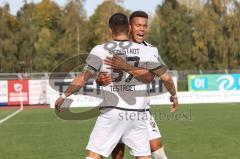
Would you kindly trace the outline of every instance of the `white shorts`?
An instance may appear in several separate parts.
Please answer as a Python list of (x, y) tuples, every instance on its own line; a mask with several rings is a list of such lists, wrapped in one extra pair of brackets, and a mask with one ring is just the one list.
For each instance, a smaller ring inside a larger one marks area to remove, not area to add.
[(148, 130), (145, 121), (141, 119), (145, 114), (145, 112), (141, 112), (127, 111), (115, 109), (106, 109), (101, 111), (101, 113), (97, 119), (93, 130), (90, 136), (88, 144), (86, 149), (101, 155), (105, 157), (108, 157), (119, 142), (120, 141), (129, 147), (130, 153), (134, 156), (150, 156), (151, 154), (149, 142)]
[(156, 122), (155, 122), (154, 118), (151, 113), (150, 111), (145, 112), (147, 113), (147, 120), (145, 120), (147, 127), (149, 136), (149, 140), (158, 139), (156, 138), (161, 138), (161, 134), (158, 127)]

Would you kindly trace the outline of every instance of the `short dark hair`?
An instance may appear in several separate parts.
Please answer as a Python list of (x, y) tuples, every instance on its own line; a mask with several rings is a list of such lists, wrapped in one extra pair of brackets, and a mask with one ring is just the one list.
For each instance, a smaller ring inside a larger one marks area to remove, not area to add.
[(111, 29), (114, 35), (115, 34), (124, 33), (128, 34), (129, 30), (129, 25), (128, 18), (125, 14), (121, 13), (116, 13), (112, 15), (109, 20), (109, 26)]
[(132, 22), (133, 18), (138, 17), (142, 17), (148, 19), (148, 14), (146, 12), (142, 11), (138, 10), (140, 11), (135, 11), (130, 15), (129, 20), (130, 24)]

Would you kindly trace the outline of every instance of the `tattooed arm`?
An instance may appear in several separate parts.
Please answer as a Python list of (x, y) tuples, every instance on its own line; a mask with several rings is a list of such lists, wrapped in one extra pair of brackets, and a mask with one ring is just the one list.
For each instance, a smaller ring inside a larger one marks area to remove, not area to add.
[(150, 71), (161, 78), (165, 87), (171, 95), (170, 100), (173, 104), (172, 109), (171, 107), (171, 112), (175, 112), (177, 109), (178, 104), (178, 100), (177, 98), (175, 86), (172, 78), (170, 74), (166, 72), (168, 71), (167, 70), (165, 66), (161, 66), (157, 68)]
[(61, 108), (60, 108), (66, 98), (72, 94), (80, 90), (85, 84), (88, 80), (89, 79), (91, 78), (93, 74), (89, 71), (87, 70), (85, 71), (76, 77), (74, 79), (70, 85), (67, 89), (62, 95), (62, 96), (57, 99), (55, 103), (55, 106), (56, 110), (61, 111)]

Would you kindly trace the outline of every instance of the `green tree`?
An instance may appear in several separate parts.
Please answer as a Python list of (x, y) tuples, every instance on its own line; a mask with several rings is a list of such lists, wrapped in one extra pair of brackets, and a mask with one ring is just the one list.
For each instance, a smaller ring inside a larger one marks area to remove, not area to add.
[(234, 39), (233, 37), (235, 43), (234, 48), (235, 55), (234, 59), (238, 60), (237, 61), (236, 67), (234, 68), (239, 69), (240, 69), (240, 44), (239, 46), (240, 42), (240, 29), (239, 31), (240, 25), (240, 18), (239, 20), (240, 14), (240, 2), (235, 2), (235, 5), (236, 7), (234, 11), (234, 18), (233, 16), (234, 25), (231, 30), (232, 35), (234, 35)]
[[(219, 0), (209, 0), (201, 10), (193, 10), (187, 9), (181, 5), (175, 0), (166, 0), (162, 6), (158, 6), (155, 16), (151, 24), (149, 37), (149, 41), (156, 45), (159, 49), (161, 55), (170, 68), (187, 69), (231, 69), (238, 68), (239, 62), (239, 24), (239, 2), (232, 3), (232, 1), (228, 1), (228, 3), (224, 3)], [(234, 7), (230, 10), (225, 10), (230, 4)]]
[(56, 37), (55, 33), (50, 30), (47, 28), (41, 28), (40, 32), (38, 32), (37, 36), (37, 40), (34, 44), (35, 52), (36, 50), (36, 55), (33, 60), (34, 60), (33, 70), (38, 72), (45, 71), (51, 71), (53, 68), (57, 63), (57, 61), (55, 59), (57, 54), (56, 41), (55, 42)]
[(36, 14), (33, 18), (33, 25), (37, 27), (37, 38), (35, 42), (34, 41), (35, 55), (33, 58), (33, 71), (51, 71), (58, 62), (56, 58), (58, 54), (58, 42), (60, 37), (62, 37), (62, 25), (61, 27), (62, 12), (60, 8), (56, 3), (49, 0), (44, 0), (40, 3), (36, 4)]
[(220, 23), (222, 27), (222, 42), (217, 51), (218, 51), (220, 59), (224, 59), (219, 63), (219, 68), (223, 68), (232, 69), (237, 68), (239, 63), (239, 59), (240, 45), (239, 47), (240, 41), (240, 33), (238, 28), (240, 27), (240, 22), (238, 12), (239, 12), (238, 8), (239, 2), (236, 1), (235, 3), (231, 3), (235, 6), (234, 7), (232, 10), (227, 11), (225, 7), (225, 9), (224, 14), (221, 14), (221, 19)]
[[(36, 12), (35, 7), (37, 6), (33, 3), (25, 3), (24, 5), (17, 14), (17, 19), (19, 27), (19, 29), (16, 34), (17, 40), (18, 49), (17, 58), (20, 63), (24, 63), (26, 65), (27, 69), (26, 71), (28, 72), (32, 72), (33, 66), (33, 60), (36, 55), (34, 44), (35, 43), (37, 39), (38, 29), (37, 25), (34, 25), (34, 17), (36, 17)], [(21, 67), (23, 66), (18, 66)]]
[[(227, 4), (225, 1), (215, 0), (211, 0), (213, 1), (207, 3), (205, 8), (208, 12), (206, 13), (210, 13), (208, 16), (208, 21), (212, 21), (214, 16), (215, 18), (214, 22), (216, 27), (214, 29), (215, 31), (214, 36), (215, 38), (213, 39), (211, 44), (212, 48), (209, 53), (211, 61), (212, 67), (210, 68), (217, 69), (232, 69), (237, 68), (238, 64), (239, 42), (239, 32), (237, 28), (239, 27), (239, 22), (237, 14), (237, 8), (238, 2), (232, 3), (233, 2), (229, 0)], [(229, 10), (227, 8), (230, 4), (233, 5), (233, 9)], [(210, 38), (208, 36), (208, 42)]]
[[(62, 34), (58, 44), (58, 56), (57, 60), (60, 62), (65, 59), (75, 55), (80, 54), (86, 53), (87, 44), (87, 40), (86, 39), (89, 33), (85, 30), (87, 30), (87, 24), (86, 15), (81, 1), (70, 1), (65, 7), (63, 11), (63, 16), (61, 20)], [(72, 64), (73, 65), (77, 66), (83, 63), (84, 63), (84, 59), (80, 58), (76, 61), (76, 63), (67, 64), (70, 68)], [(67, 65), (66, 67), (62, 69), (62, 71), (67, 70)]]
[(7, 3), (4, 7), (0, 7), (0, 51), (0, 72), (15, 72), (16, 70), (16, 66), (17, 60), (16, 55), (17, 57), (17, 49), (16, 40), (14, 34), (16, 32), (17, 28), (17, 22), (15, 17), (10, 14), (9, 6)]
[(201, 12), (197, 13), (195, 18), (193, 22), (193, 29), (194, 27), (192, 34), (193, 45), (192, 50), (193, 58), (197, 67), (195, 68), (200, 69), (217, 69), (216, 63), (217, 61), (217, 51), (216, 53), (217, 47), (217, 39), (219, 43), (222, 40), (218, 37), (221, 35), (221, 27), (219, 24), (219, 16), (213, 9), (209, 4), (206, 4)]
[(94, 13), (89, 19), (88, 29), (89, 37), (88, 42), (89, 44), (87, 49), (90, 50), (96, 45), (102, 43), (103, 43), (111, 39), (108, 28), (108, 21), (111, 15), (117, 12), (126, 13), (124, 14), (129, 15), (129, 11), (124, 9), (123, 7), (119, 5), (113, 0), (109, 1), (105, 1), (100, 5), (97, 7)]
[(173, 0), (166, 0), (161, 7), (160, 4), (157, 8), (155, 16), (152, 21), (150, 28), (149, 35), (149, 41), (154, 45), (158, 47), (161, 56), (170, 69), (185, 69), (194, 67), (194, 63), (192, 59), (192, 41), (191, 37), (192, 25), (193, 16), (189, 13), (187, 8), (183, 5), (180, 5), (177, 1)]
[(38, 27), (47, 27), (52, 30), (59, 29), (61, 28), (60, 24), (60, 20), (62, 16), (62, 13), (60, 8), (54, 1), (48, 0), (42, 0), (40, 3), (36, 4), (36, 13), (35, 17), (33, 17), (35, 25), (38, 25)]

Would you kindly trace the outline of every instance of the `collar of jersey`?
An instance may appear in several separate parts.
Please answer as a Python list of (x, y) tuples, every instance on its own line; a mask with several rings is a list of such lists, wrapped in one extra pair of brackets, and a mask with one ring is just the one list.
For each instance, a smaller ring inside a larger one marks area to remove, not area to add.
[(130, 41), (128, 39), (124, 40), (119, 40), (113, 39), (113, 41), (122, 42)]

